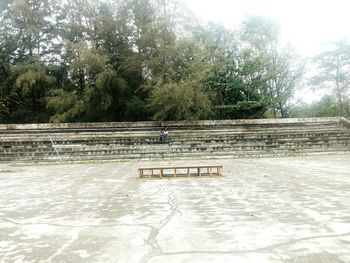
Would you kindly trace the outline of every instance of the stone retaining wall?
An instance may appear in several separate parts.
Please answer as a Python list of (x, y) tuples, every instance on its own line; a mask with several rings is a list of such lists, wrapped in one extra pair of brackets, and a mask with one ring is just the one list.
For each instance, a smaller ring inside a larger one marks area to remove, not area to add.
[[(165, 158), (229, 157), (233, 158), (240, 157), (283, 156), (333, 153), (350, 151), (350, 128), (349, 121), (344, 118), (304, 118), (300, 119), (270, 119), (248, 120), (197, 121), (175, 122), (97, 123), (53, 124), (30, 124), (0, 125), (0, 162), (21, 162), (58, 161), (57, 150), (63, 161), (104, 160), (160, 159)], [(166, 143), (159, 143), (159, 130), (164, 126), (168, 127), (170, 132), (169, 139)], [(55, 144), (56, 151), (52, 145), (51, 137)]]
[(331, 117), (327, 118), (295, 118), (273, 119), (249, 119), (227, 120), (213, 120), (191, 121), (157, 121), (135, 122), (109, 122), (87, 123), (50, 123), (28, 124), (0, 124), (0, 130), (19, 130), (42, 129), (73, 129), (96, 128), (124, 128), (129, 127), (133, 128), (154, 127), (175, 127), (198, 126), (219, 126), (242, 125), (248, 124), (252, 125), (257, 124), (276, 124), (303, 123), (328, 122), (339, 122), (347, 119), (339, 117)]

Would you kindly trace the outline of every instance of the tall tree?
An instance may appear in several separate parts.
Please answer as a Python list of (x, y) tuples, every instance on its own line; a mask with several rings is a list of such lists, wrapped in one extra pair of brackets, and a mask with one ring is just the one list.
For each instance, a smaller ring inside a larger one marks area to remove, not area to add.
[(237, 34), (223, 27), (222, 25), (213, 23), (212, 22), (205, 25), (198, 24), (194, 20), (194, 25), (191, 29), (194, 41), (200, 45), (203, 52), (204, 58), (203, 62), (208, 67), (214, 72), (218, 72), (224, 68), (226, 64), (233, 60), (235, 55), (238, 53), (238, 43)]
[(242, 46), (246, 49), (251, 49), (258, 60), (264, 60), (259, 71), (267, 81), (266, 89), (262, 89), (261, 92), (269, 102), (271, 111), (273, 117), (288, 117), (288, 102), (292, 97), (295, 89), (302, 77), (303, 67), (303, 62), (301, 61), (290, 47), (281, 47), (279, 39), (279, 28), (276, 23), (264, 17), (257, 17), (251, 17), (243, 22), (241, 30), (241, 38), (243, 42)]
[(268, 105), (260, 91), (265, 89), (268, 80), (265, 75), (260, 73), (264, 60), (258, 58), (252, 54), (251, 50), (246, 49), (241, 51), (241, 53), (232, 58), (230, 62), (226, 64), (224, 68), (217, 72), (213, 72), (206, 78), (205, 83), (206, 90), (212, 93), (212, 100), (214, 104), (215, 118), (253, 118), (262, 117)]
[(54, 34), (51, 18), (54, 11), (56, 0), (13, 0), (10, 6), (11, 19), (12, 23), (12, 32), (16, 37), (17, 44), (16, 57), (18, 61), (23, 61), (36, 55), (42, 56), (49, 47)]
[[(52, 122), (91, 121), (112, 121), (117, 120), (122, 117), (121, 110), (122, 98), (126, 84), (122, 77), (118, 74), (116, 64), (111, 62), (111, 58), (114, 54), (109, 53), (115, 51), (115, 43), (118, 43), (118, 39), (114, 41), (116, 34), (114, 29), (113, 14), (109, 11), (108, 4), (97, 4), (91, 1), (86, 1), (74, 0), (66, 4), (70, 7), (74, 7), (73, 11), (69, 11), (63, 15), (62, 38), (64, 43), (63, 62), (63, 68), (69, 81), (66, 86), (56, 90), (51, 91), (48, 103), (49, 108), (55, 112), (51, 119)], [(66, 7), (65, 10), (71, 10)]]
[(11, 1), (6, 1), (5, 9), (2, 11), (3, 17), (1, 21), (3, 23), (1, 27), (4, 34), (1, 40), (2, 70), (4, 78), (0, 84), (2, 91), (1, 100), (5, 101), (6, 115), (5, 119), (11, 119), (14, 121), (25, 121), (29, 122), (36, 121), (47, 121), (48, 119), (45, 109), (46, 102), (45, 98), (46, 92), (53, 83), (53, 78), (50, 74), (50, 70), (47, 66), (44, 61), (50, 47), (54, 35), (50, 18), (52, 18), (52, 11), (55, 1), (51, 0), (38, 1), (36, 0), (15, 0)]
[(273, 112), (272, 116), (287, 116), (288, 101), (300, 76), (295, 58), (289, 50), (280, 46), (278, 39), (278, 26), (263, 18), (252, 18), (245, 21), (239, 33), (228, 30), (221, 25), (210, 23), (202, 26), (177, 0), (73, 0), (69, 1), (49, 0), (0, 0), (3, 7), (0, 11), (0, 122), (22, 122), (45, 121), (62, 122), (93, 121), (127, 121), (157, 119), (165, 120), (198, 119), (213, 117), (235, 118), (261, 117), (268, 107)]
[(204, 58), (199, 48), (190, 40), (183, 40), (178, 42), (171, 52), (173, 52), (172, 59), (167, 61), (169, 64), (163, 74), (156, 76), (148, 82), (146, 87), (150, 90), (150, 97), (148, 106), (154, 114), (152, 118), (159, 120), (190, 120), (202, 119), (208, 117), (210, 113), (210, 102), (209, 98), (203, 89), (203, 81), (208, 71), (202, 61)]
[(323, 89), (327, 89), (332, 92), (336, 102), (342, 111), (339, 113), (350, 117), (350, 101), (349, 97), (350, 83), (350, 44), (345, 41), (337, 41), (331, 48), (331, 49), (323, 52), (314, 58), (314, 62), (317, 67), (316, 75), (312, 78), (311, 83), (316, 88)]
[(15, 39), (13, 37), (9, 32), (11, 31), (10, 6), (10, 0), (0, 0), (0, 55), (0, 123), (4, 118), (10, 112), (10, 108), (12, 99), (11, 92), (11, 83), (9, 83), (9, 78), (11, 74), (11, 60), (13, 59), (16, 43)]
[(144, 90), (149, 94), (148, 107), (153, 115), (153, 119), (168, 120), (198, 119), (207, 117), (210, 110), (210, 105), (208, 97), (202, 89), (202, 81), (207, 71), (203, 64), (204, 58), (199, 46), (194, 41), (186, 26), (184, 16), (186, 13), (177, 0), (156, 0), (154, 3), (156, 20), (155, 25), (157, 34), (157, 49), (153, 56), (146, 62), (147, 81)]
[(333, 100), (335, 100), (334, 96), (328, 95), (324, 95), (319, 101), (315, 101), (310, 104), (306, 104), (305, 102), (299, 101), (294, 104), (291, 108), (291, 112), (290, 117), (296, 118), (307, 117), (336, 117), (343, 113), (342, 112), (338, 104)]

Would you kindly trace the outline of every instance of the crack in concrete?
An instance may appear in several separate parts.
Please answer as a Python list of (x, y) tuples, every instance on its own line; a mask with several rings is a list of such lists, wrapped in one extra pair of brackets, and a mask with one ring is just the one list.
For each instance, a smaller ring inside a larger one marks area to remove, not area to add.
[(160, 193), (164, 192), (164, 188), (160, 187), (162, 186), (157, 186), (158, 190), (157, 192)]
[[(152, 248), (150, 252), (143, 256), (143, 257), (140, 262), (148, 262), (150, 259), (160, 255), (164, 255), (165, 254), (162, 250), (157, 240), (157, 237), (159, 233), (171, 220), (178, 212), (182, 216), (182, 212), (178, 209), (177, 205), (174, 201), (174, 197), (169, 192), (167, 203), (169, 204), (171, 211), (171, 213), (160, 221), (160, 226), (158, 227), (153, 227), (151, 232), (149, 236), (146, 241)], [(169, 186), (173, 185), (172, 184), (170, 178), (168, 181)], [(160, 190), (164, 192), (164, 189)]]
[[(159, 255), (163, 253), (157, 240), (157, 236), (161, 228), (162, 227), (159, 228), (151, 226), (148, 227), (151, 227), (151, 231), (148, 237), (145, 241), (150, 245), (151, 249), (151, 251), (143, 256), (141, 260), (142, 262), (146, 262), (151, 258), (155, 256)], [(160, 186), (157, 186), (158, 190), (158, 191), (156, 192), (161, 193), (165, 190)], [(162, 223), (162, 220), (159, 222)]]
[(81, 229), (77, 228), (75, 229), (74, 229), (70, 240), (65, 243), (52, 255), (47, 259), (48, 262), (52, 262), (53, 259), (58, 256), (62, 254), (64, 250), (70, 246), (73, 242), (79, 238), (80, 230)]
[(37, 225), (45, 225), (57, 227), (77, 228), (97, 228), (112, 227), (125, 226), (136, 227), (140, 227), (153, 228), (146, 224), (111, 224), (91, 225), (72, 225), (64, 224), (46, 223), (48, 222), (24, 223), (18, 222), (14, 220), (10, 219), (6, 218), (8, 219), (0, 219), (0, 221), (12, 223), (11, 224), (22, 226)]
[(148, 262), (149, 260), (150, 259), (156, 256), (164, 254), (164, 253), (160, 247), (160, 246), (157, 240), (157, 236), (159, 232), (160, 229), (156, 228), (158, 227), (153, 227), (149, 226), (151, 227), (151, 231), (147, 239), (146, 238), (146, 243), (150, 245), (151, 249), (151, 251), (143, 256), (141, 260), (141, 262)]
[(268, 246), (256, 249), (246, 250), (240, 250), (218, 251), (186, 251), (172, 252), (168, 252), (162, 253), (162, 256), (177, 255), (206, 254), (240, 254), (251, 253), (264, 252), (268, 250), (273, 250), (280, 247), (292, 245), (300, 242), (312, 240), (316, 239), (341, 237), (350, 236), (350, 232), (346, 233), (333, 235), (313, 236), (297, 239)]

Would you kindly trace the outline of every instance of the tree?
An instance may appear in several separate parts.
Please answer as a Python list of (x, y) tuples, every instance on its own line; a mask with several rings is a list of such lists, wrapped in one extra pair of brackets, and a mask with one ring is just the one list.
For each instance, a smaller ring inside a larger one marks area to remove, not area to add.
[(263, 60), (257, 58), (248, 50), (244, 50), (238, 55), (220, 71), (211, 73), (206, 79), (204, 84), (207, 90), (212, 93), (212, 100), (214, 104), (215, 116), (217, 118), (255, 118), (262, 117), (267, 107), (267, 102), (262, 95), (260, 91), (265, 89), (267, 84), (267, 80), (264, 75), (259, 72), (262, 66)]
[(154, 113), (153, 118), (157, 120), (194, 120), (203, 119), (208, 116), (210, 109), (209, 99), (201, 89), (201, 87), (198, 83), (188, 80), (181, 83), (172, 82), (162, 83), (163, 82), (157, 83), (153, 90), (149, 105), (148, 105)]
[(342, 113), (342, 109), (339, 106), (334, 100), (334, 97), (329, 95), (325, 95), (318, 101), (314, 102), (309, 105), (303, 102), (298, 102), (294, 105), (291, 108), (291, 112), (290, 116), (293, 117), (297, 118), (304, 117), (334, 117), (338, 116)]
[(0, 29), (2, 33), (0, 54), (1, 58), (0, 89), (1, 88), (0, 98), (2, 115), (4, 120), (32, 122), (41, 122), (49, 120), (45, 109), (46, 99), (45, 101), (46, 92), (54, 82), (54, 78), (44, 61), (54, 35), (50, 18), (52, 18), (52, 9), (55, 3), (55, 0), (46, 0), (42, 1), (34, 0), (30, 1), (18, 0), (4, 1), (4, 8), (1, 12), (2, 17)]
[(225, 28), (221, 25), (213, 23), (212, 22), (205, 25), (197, 24), (194, 20), (194, 25), (191, 29), (193, 36), (193, 41), (200, 45), (203, 53), (204, 58), (203, 63), (205, 63), (207, 67), (209, 67), (212, 72), (217, 72), (223, 69), (227, 63), (229, 63), (233, 59), (234, 55), (238, 53), (238, 44), (237, 35), (233, 32)]
[(255, 118), (265, 116), (268, 108), (274, 117), (287, 116), (289, 100), (300, 77), (299, 62), (290, 50), (280, 46), (278, 39), (278, 26), (267, 19), (256, 17), (245, 20), (240, 31), (235, 32), (213, 23), (202, 25), (182, 5), (179, 0), (73, 0), (69, 1), (47, 0), (1, 0), (0, 13), (0, 122), (69, 122), (94, 121), (174, 120), (214, 118)]
[(268, 68), (271, 73), (271, 78), (268, 85), (271, 104), (272, 105), (273, 117), (279, 116), (283, 118), (290, 116), (288, 112), (290, 98), (291, 99), (293, 97), (295, 89), (302, 79), (304, 68), (304, 62), (295, 54), (293, 50), (288, 47), (282, 50), (273, 49), (271, 53), (271, 58), (269, 61)]
[[(120, 58), (120, 65), (119, 69), (121, 76), (125, 79), (128, 84), (124, 94), (126, 102), (123, 107), (124, 111), (123, 120), (133, 120), (148, 119), (144, 116), (149, 116), (146, 106), (146, 100), (149, 95), (142, 87), (153, 73), (152, 62), (154, 57), (158, 56), (158, 51), (160, 44), (157, 43), (160, 35), (157, 25), (157, 11), (155, 7), (155, 1), (145, 0), (132, 0), (128, 1), (123, 1), (117, 13), (117, 17), (121, 20), (118, 23), (123, 30), (121, 30), (122, 34), (126, 36), (127, 42), (127, 48), (122, 52), (118, 51), (118, 54), (122, 54)], [(126, 23), (124, 27), (122, 23)]]
[[(72, 61), (69, 71), (73, 82), (76, 78), (78, 90), (66, 91), (62, 89), (52, 92), (48, 102), (48, 106), (57, 113), (50, 120), (54, 122), (68, 122), (77, 120), (90, 121), (112, 121), (118, 116), (120, 108), (122, 95), (126, 85), (124, 80), (118, 76), (117, 72), (108, 63), (108, 56), (100, 50), (96, 50), (85, 47), (79, 51), (79, 57)], [(83, 78), (80, 76), (83, 71)], [(73, 103), (76, 106), (72, 108)]]
[(150, 92), (150, 97), (148, 106), (153, 114), (153, 119), (162, 120), (196, 120), (206, 118), (210, 113), (210, 102), (209, 98), (203, 89), (203, 81), (208, 71), (202, 63), (203, 57), (197, 46), (190, 40), (181, 40), (173, 49), (173, 56), (168, 58), (166, 70), (147, 83), (146, 87)]
[(350, 72), (350, 44), (345, 41), (338, 41), (332, 46), (330, 50), (325, 51), (316, 56), (313, 61), (317, 67), (316, 75), (312, 78), (311, 83), (315, 88), (324, 89), (329, 89), (333, 94), (335, 101), (341, 110), (340, 114), (350, 116), (349, 106)]
[(0, 123), (4, 118), (8, 114), (9, 114), (11, 102), (12, 100), (10, 95), (11, 91), (11, 86), (8, 80), (10, 76), (11, 72), (11, 61), (15, 48), (15, 42), (13, 38), (9, 33), (11, 24), (10, 15), (10, 11), (9, 0), (1, 0), (0, 3), (1, 8), (0, 11)]
[(54, 37), (53, 26), (51, 20), (55, 5), (55, 0), (13, 0), (10, 6), (11, 22), (11, 30), (15, 37), (17, 42), (16, 59), (18, 61), (24, 61), (36, 55), (42, 56), (45, 55), (50, 46), (51, 41)]
[(261, 17), (251, 17), (246, 20), (243, 23), (241, 31), (241, 38), (243, 42), (242, 46), (246, 49), (251, 49), (253, 56), (255, 55), (257, 60), (264, 60), (261, 68), (259, 71), (267, 81), (266, 89), (261, 89), (260, 91), (269, 102), (272, 113), (272, 117), (288, 117), (288, 101), (292, 98), (295, 88), (302, 78), (303, 66), (304, 63), (301, 61), (290, 47), (281, 47), (279, 43), (279, 28), (277, 24), (267, 18)]
[(122, 59), (116, 53), (122, 51), (126, 53), (125, 43), (122, 43), (121, 38), (118, 34), (118, 28), (110, 5), (106, 3), (96, 3), (92, 1), (88, 1), (75, 0), (67, 3), (67, 6), (62, 14), (62, 27), (61, 32), (63, 47), (61, 69), (67, 80), (59, 89), (53, 90), (49, 93), (48, 102), (48, 107), (54, 114), (51, 118), (51, 122), (94, 121), (113, 121), (123, 119), (122, 107), (127, 103), (123, 102), (126, 86), (126, 82), (118, 71), (123, 63)]
[[(207, 117), (210, 111), (210, 102), (202, 87), (202, 82), (206, 74), (207, 70), (203, 62), (204, 57), (200, 47), (194, 40), (189, 32), (187, 27), (182, 19), (185, 13), (177, 1), (171, 0), (159, 0), (155, 2), (155, 12), (156, 18), (155, 25), (158, 35), (156, 43), (157, 49), (152, 56), (145, 64), (145, 69), (147, 81), (143, 87), (148, 97), (147, 107), (150, 111), (153, 119), (162, 120), (170, 120), (201, 119)], [(181, 35), (176, 33), (181, 31)]]

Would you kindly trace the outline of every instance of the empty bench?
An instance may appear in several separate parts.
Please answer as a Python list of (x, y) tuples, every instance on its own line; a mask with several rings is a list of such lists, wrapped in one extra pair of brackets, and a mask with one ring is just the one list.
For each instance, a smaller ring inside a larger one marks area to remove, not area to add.
[(223, 166), (178, 166), (176, 167), (162, 167), (140, 168), (138, 170), (139, 178), (157, 179), (168, 178), (175, 178), (180, 177), (178, 178), (191, 177), (198, 177), (219, 176), (223, 176)]

